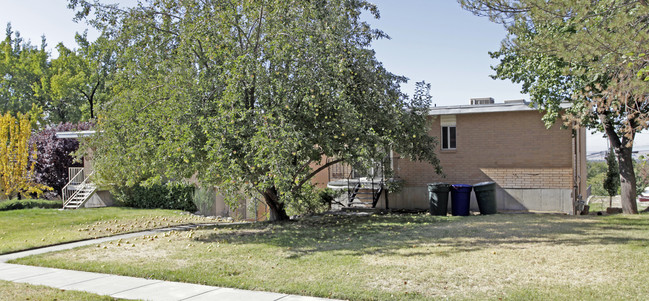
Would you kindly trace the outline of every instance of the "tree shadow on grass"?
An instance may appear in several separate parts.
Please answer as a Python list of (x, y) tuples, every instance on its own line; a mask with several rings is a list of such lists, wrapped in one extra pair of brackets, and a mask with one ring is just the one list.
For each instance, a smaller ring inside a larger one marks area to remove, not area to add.
[[(632, 231), (649, 229), (649, 215), (630, 217), (621, 216), (613, 218), (566, 216), (559, 215), (503, 214), (489, 216), (441, 217), (426, 215), (403, 215), (392, 214), (380, 216), (320, 216), (305, 218), (298, 221), (278, 223), (260, 223), (219, 228), (213, 233), (194, 238), (205, 243), (265, 244), (284, 248), (291, 252), (288, 258), (295, 258), (319, 252), (335, 251), (354, 255), (375, 254), (414, 256), (436, 254), (442, 256), (458, 253), (477, 251), (498, 246), (512, 249), (525, 248), (539, 244), (562, 245), (620, 245), (649, 246), (648, 236), (636, 234)], [(428, 252), (412, 251), (404, 252), (405, 249), (423, 246), (441, 246), (445, 248)]]

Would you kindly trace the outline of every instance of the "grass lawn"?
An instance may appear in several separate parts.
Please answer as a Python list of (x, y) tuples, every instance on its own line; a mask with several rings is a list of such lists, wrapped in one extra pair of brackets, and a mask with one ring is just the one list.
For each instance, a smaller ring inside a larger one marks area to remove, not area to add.
[(71, 291), (67, 291), (59, 289), (42, 286), (31, 285), (27, 284), (9, 282), (0, 280), (0, 295), (3, 301), (33, 300), (37, 301), (41, 300), (45, 301), (58, 300), (66, 300), (73, 301), (77, 300), (81, 301), (94, 300), (123, 300), (106, 296), (102, 296), (85, 292)]
[(173, 233), (105, 244), (20, 259), (16, 263), (73, 269), (240, 288), (355, 300), (434, 299), (501, 299), (566, 300), (595, 299), (640, 300), (649, 298), (646, 282), (649, 277), (649, 215), (581, 216), (512, 214), (491, 216), (451, 217), (437, 217), (426, 215), (395, 215), (360, 217), (314, 217), (295, 222), (240, 225)]
[[(592, 214), (599, 211), (606, 212), (606, 210), (609, 206), (611, 202), (608, 196), (594, 196), (590, 198), (589, 197), (589, 201), (588, 205), (590, 206), (589, 210)], [(612, 201), (613, 207), (617, 207), (621, 208), (620, 200), (620, 196), (616, 196)], [(638, 211), (642, 211), (646, 209), (649, 205), (644, 202), (637, 202)]]
[(182, 215), (176, 210), (157, 210), (110, 207), (108, 208), (101, 208), (70, 210), (61, 211), (56, 209), (30, 209), (6, 211), (0, 211), (0, 254), (42, 246), (89, 238), (108, 236), (116, 234), (180, 224), (211, 222), (215, 221), (189, 215)]

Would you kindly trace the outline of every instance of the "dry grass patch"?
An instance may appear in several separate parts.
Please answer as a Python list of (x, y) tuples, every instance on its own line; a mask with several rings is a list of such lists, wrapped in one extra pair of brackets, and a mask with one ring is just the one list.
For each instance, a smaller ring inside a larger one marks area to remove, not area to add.
[(367, 217), (314, 217), (295, 222), (242, 225), (173, 233), (126, 242), (111, 243), (64, 252), (22, 259), (18, 263), (40, 265), (214, 285), (356, 300), (429, 299), (621, 299), (646, 299), (649, 295), (644, 283), (649, 275), (649, 260), (646, 255), (649, 245), (649, 215), (631, 216), (586, 217), (553, 215), (502, 215), (459, 218), (422, 215), (388, 215)]
[(0, 254), (77, 240), (109, 236), (119, 234), (182, 224), (205, 223), (216, 222), (214, 220), (187, 214), (182, 214), (178, 210), (141, 209), (121, 208), (112, 207), (61, 211), (56, 209), (33, 209), (17, 210), (0, 212)]

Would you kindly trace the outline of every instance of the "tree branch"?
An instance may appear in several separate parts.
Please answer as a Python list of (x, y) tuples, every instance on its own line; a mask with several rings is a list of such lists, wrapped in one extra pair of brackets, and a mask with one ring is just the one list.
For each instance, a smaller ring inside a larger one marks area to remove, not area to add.
[(311, 173), (306, 177), (299, 182), (295, 189), (299, 189), (300, 188), (308, 181), (316, 175), (316, 174), (334, 164), (344, 161), (344, 159), (338, 159), (328, 162)]
[(612, 121), (610, 120), (608, 112), (604, 112), (606, 113), (601, 113), (600, 112), (599, 117), (604, 127), (605, 132), (609, 140), (609, 141), (614, 148), (619, 149), (622, 144), (621, 143), (620, 138), (616, 132)]

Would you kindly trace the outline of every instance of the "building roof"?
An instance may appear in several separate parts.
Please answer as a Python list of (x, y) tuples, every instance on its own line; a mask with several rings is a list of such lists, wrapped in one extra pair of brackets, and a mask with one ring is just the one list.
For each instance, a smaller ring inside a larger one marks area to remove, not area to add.
[(92, 130), (87, 130), (85, 131), (76, 131), (62, 132), (58, 132), (56, 133), (56, 137), (60, 139), (74, 139), (86, 137), (89, 137), (95, 134), (96, 131)]
[[(531, 103), (524, 100), (515, 100), (513, 101), (505, 101), (505, 103), (484, 104), (472, 105), (442, 106), (430, 108), (429, 115), (445, 115), (464, 114), (487, 113), (505, 112), (526, 111), (534, 111), (538, 110), (538, 107), (531, 105)], [(561, 103), (560, 108), (566, 108), (570, 107), (571, 103), (567, 102), (565, 103)]]

